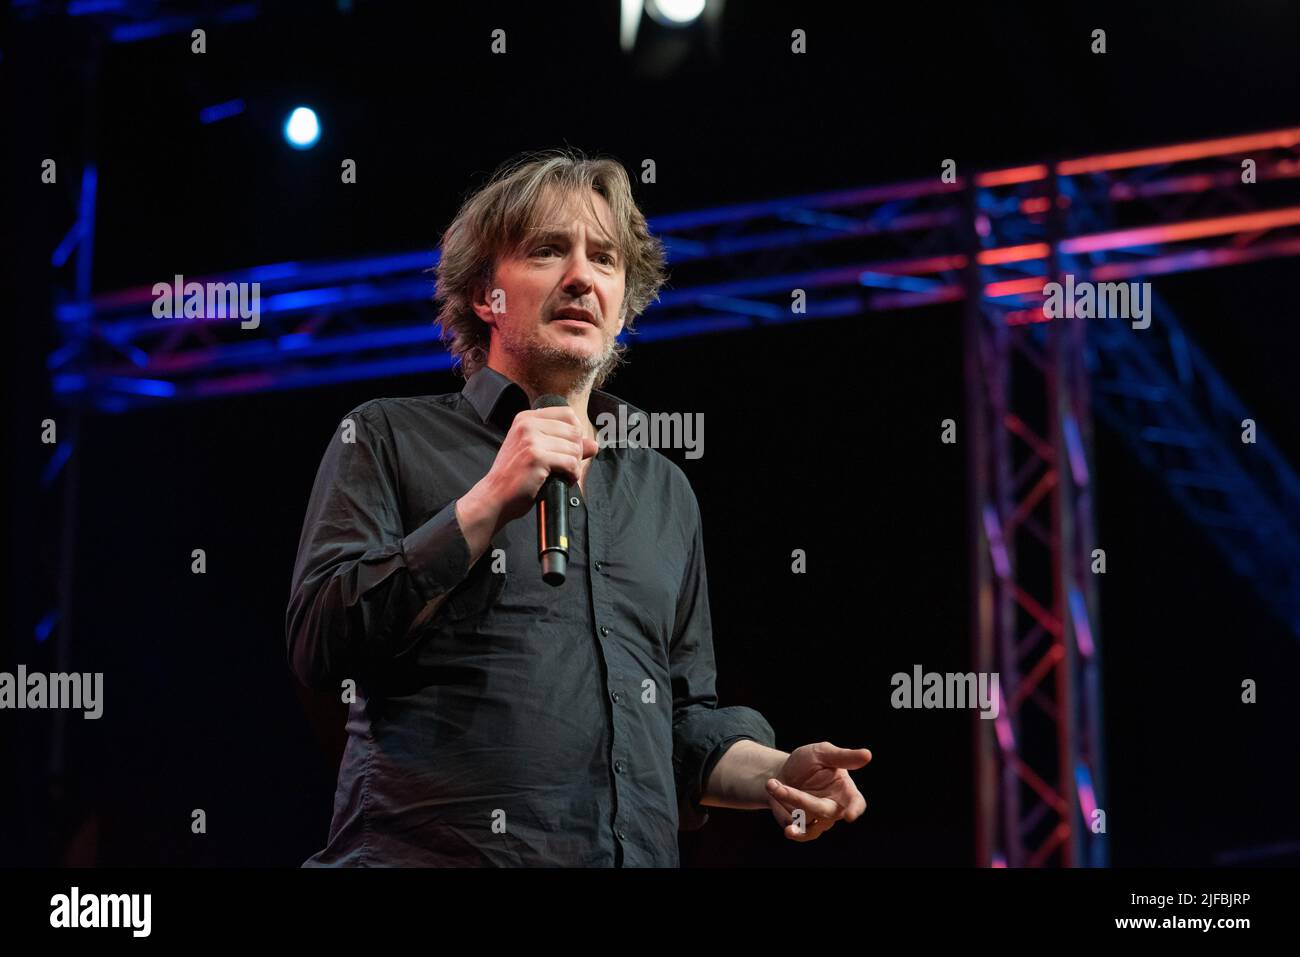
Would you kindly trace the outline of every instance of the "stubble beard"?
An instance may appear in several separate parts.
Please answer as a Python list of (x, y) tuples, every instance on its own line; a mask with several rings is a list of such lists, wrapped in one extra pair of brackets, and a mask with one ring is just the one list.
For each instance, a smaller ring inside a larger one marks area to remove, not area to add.
[(595, 328), (603, 343), (603, 348), (595, 354), (582, 354), (555, 344), (542, 331), (542, 326), (536, 326), (520, 337), (507, 330), (501, 330), (502, 349), (515, 359), (517, 365), (532, 372), (534, 377), (557, 378), (571, 382), (576, 390), (591, 383), (609, 361), (614, 349), (615, 341), (600, 327)]

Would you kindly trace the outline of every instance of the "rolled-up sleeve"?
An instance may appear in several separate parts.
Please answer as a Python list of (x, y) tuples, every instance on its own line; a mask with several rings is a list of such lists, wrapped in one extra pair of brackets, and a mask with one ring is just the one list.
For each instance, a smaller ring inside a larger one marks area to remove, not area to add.
[(330, 441), (317, 472), (298, 547), (286, 620), (287, 651), (291, 668), (303, 684), (318, 689), (337, 688), (339, 681), (400, 655), (413, 644), (412, 625), (423, 619), (469, 572), (469, 548), (455, 514), (455, 498), (407, 535), (402, 526), (398, 476), (386, 418), (373, 402), (350, 412)]
[(742, 706), (717, 707), (716, 677), (701, 521), (697, 502), (691, 494), (693, 523), (690, 551), (678, 599), (674, 632), (670, 650), (670, 669), (673, 697), (673, 763), (679, 810), (679, 829), (686, 831), (698, 830), (707, 823), (708, 813), (699, 802), (712, 769), (734, 742), (747, 738), (769, 747), (775, 747), (775, 733), (765, 718), (754, 709)]

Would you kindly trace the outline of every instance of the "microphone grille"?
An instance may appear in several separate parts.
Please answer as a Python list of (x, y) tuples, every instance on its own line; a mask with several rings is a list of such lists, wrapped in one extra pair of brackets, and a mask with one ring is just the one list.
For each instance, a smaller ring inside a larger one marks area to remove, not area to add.
[(568, 402), (561, 396), (554, 394), (546, 394), (538, 397), (532, 406), (533, 410), (541, 410), (539, 409), (567, 406)]

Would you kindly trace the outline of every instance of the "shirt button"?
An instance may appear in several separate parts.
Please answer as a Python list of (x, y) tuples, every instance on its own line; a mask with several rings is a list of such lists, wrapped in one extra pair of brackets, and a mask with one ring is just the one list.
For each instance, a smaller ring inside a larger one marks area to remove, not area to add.
[(621, 840), (626, 840), (625, 832), (620, 828), (617, 832), (617, 837)]
[(615, 769), (617, 773), (623, 773), (624, 769), (624, 764), (620, 761), (615, 761)]
[(601, 636), (608, 636), (609, 632), (609, 628), (606, 626), (601, 626), (600, 630)]
[(620, 699), (619, 693), (615, 691), (611, 691), (611, 698), (614, 703), (619, 703)]
[(579, 498), (576, 496), (572, 496), (570, 499), (570, 505), (574, 507), (580, 507), (581, 503)]
[(594, 566), (595, 570), (599, 572), (603, 570), (603, 563), (599, 561), (596, 561)]

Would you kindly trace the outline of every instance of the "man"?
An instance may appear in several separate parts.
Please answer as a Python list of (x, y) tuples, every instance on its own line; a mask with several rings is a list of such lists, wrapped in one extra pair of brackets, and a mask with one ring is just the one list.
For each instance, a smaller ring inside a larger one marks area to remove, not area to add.
[[(327, 847), (305, 865), (492, 865), (679, 866), (676, 831), (704, 826), (708, 807), (769, 808), (791, 840), (813, 840), (840, 819), (854, 821), (866, 805), (847, 772), (870, 761), (870, 752), (820, 743), (780, 752), (768, 721), (749, 707), (718, 708), (701, 521), (695, 496), (682, 470), (653, 449), (597, 441), (597, 423), (624, 403), (599, 389), (623, 357), (616, 337), (651, 303), (665, 279), (663, 245), (649, 234), (624, 170), (614, 162), (555, 152), (526, 156), (504, 167), (463, 207), (444, 236), (437, 274), (442, 334), (468, 380), (461, 393), (367, 402), (346, 416), (322, 461), (304, 523), (287, 616), (288, 654), (295, 673), (307, 685), (342, 693), (349, 702), (348, 733)], [(541, 582), (533, 510), (542, 484), (553, 471), (567, 482), (571, 517), (568, 578), (558, 588)], [(562, 395), (567, 406), (532, 410), (537, 397)]]

